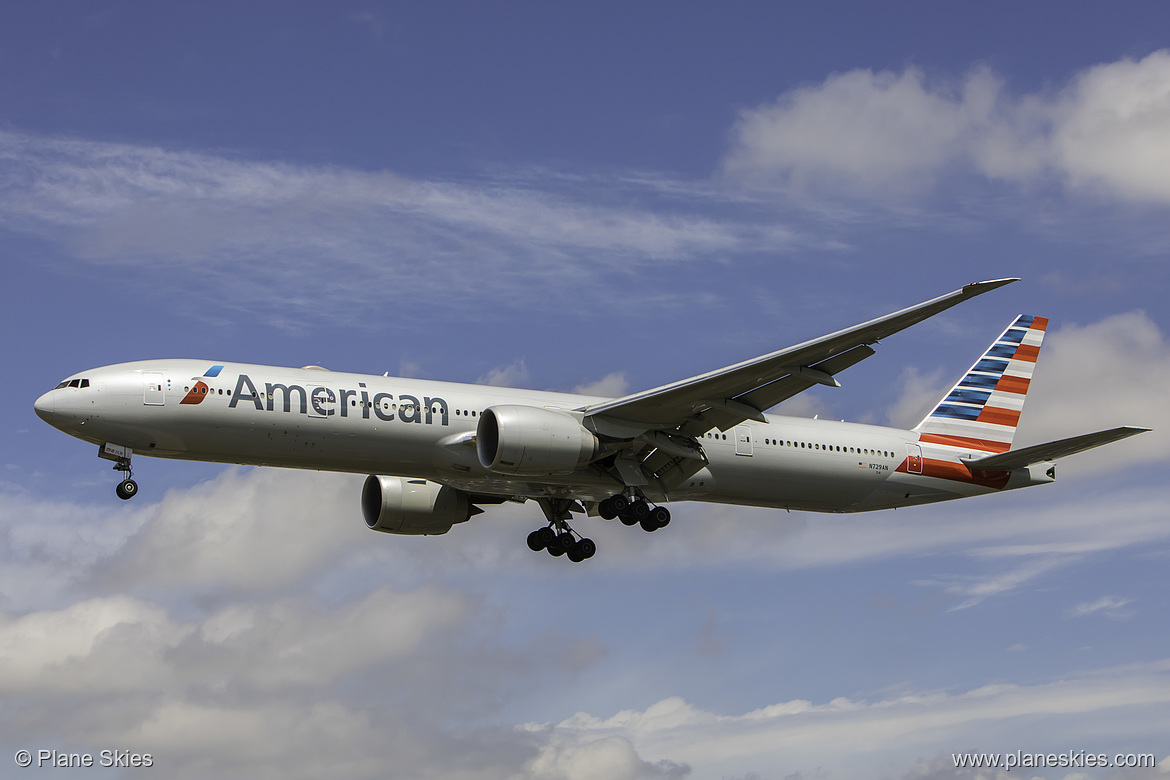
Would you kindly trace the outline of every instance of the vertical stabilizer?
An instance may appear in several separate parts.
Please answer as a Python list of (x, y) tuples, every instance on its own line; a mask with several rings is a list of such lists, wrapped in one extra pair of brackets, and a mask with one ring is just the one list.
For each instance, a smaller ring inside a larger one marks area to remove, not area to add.
[(1001, 453), (1009, 449), (1016, 429), (1048, 322), (1047, 318), (1022, 314), (991, 346), (982, 357), (951, 390), (929, 415), (912, 430), (919, 432), (921, 442), (951, 446), (970, 451)]

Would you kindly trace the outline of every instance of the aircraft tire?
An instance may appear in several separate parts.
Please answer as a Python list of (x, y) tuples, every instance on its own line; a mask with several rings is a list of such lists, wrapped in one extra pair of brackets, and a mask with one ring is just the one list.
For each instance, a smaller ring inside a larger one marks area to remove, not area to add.
[(648, 516), (639, 521), (639, 522), (643, 530), (647, 532), (652, 532), (658, 530), (659, 526), (654, 522), (650, 516)]
[(116, 485), (116, 493), (119, 498), (123, 500), (127, 500), (133, 497), (138, 492), (138, 487), (135, 481), (131, 479), (127, 479)]
[(539, 551), (548, 547), (551, 542), (555, 540), (555, 533), (548, 527), (535, 530), (528, 535), (527, 542), (530, 549), (535, 552)]
[(621, 516), (627, 510), (630, 505), (629, 499), (628, 499), (623, 495), (619, 494), (611, 497), (609, 500), (616, 515)]
[(658, 506), (652, 509), (648, 518), (653, 521), (657, 528), (661, 528), (665, 527), (670, 523), (671, 515), (667, 507)]
[(572, 562), (577, 563), (581, 562), (591, 557), (595, 554), (596, 550), (595, 544), (589, 539), (580, 539), (568, 553), (568, 557)]
[(640, 498), (630, 504), (628, 514), (636, 520), (640, 522), (650, 516), (651, 509), (648, 503)]
[(617, 512), (614, 508), (612, 498), (601, 500), (598, 505), (598, 511), (601, 517), (606, 520), (611, 520), (618, 516)]
[(548, 550), (554, 557), (558, 557), (570, 551), (575, 545), (575, 541), (570, 533), (562, 533), (556, 535), (551, 543), (548, 544)]
[(636, 519), (627, 513), (620, 515), (620, 519), (623, 524), (627, 526), (632, 526), (640, 522)]

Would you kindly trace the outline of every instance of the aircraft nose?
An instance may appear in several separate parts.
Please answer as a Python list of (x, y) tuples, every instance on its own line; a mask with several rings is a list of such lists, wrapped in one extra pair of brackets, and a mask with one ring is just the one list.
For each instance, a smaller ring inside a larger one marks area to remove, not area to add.
[(38, 417), (57, 428), (62, 416), (56, 412), (56, 395), (51, 391), (39, 397), (34, 403), (34, 409)]

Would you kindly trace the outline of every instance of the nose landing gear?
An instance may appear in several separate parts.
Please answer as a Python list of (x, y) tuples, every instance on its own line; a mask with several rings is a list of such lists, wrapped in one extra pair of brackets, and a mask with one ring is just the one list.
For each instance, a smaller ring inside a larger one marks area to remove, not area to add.
[(137, 494), (138, 490), (137, 484), (132, 478), (132, 471), (130, 461), (128, 457), (124, 462), (120, 461), (115, 464), (113, 470), (124, 472), (126, 476), (116, 487), (115, 492), (120, 499), (127, 500)]
[(116, 495), (123, 500), (128, 500), (138, 493), (138, 485), (132, 478), (132, 468), (131, 464), (132, 450), (128, 447), (107, 442), (100, 447), (98, 453), (99, 457), (108, 460), (114, 461), (113, 470), (125, 473), (125, 477), (116, 487)]

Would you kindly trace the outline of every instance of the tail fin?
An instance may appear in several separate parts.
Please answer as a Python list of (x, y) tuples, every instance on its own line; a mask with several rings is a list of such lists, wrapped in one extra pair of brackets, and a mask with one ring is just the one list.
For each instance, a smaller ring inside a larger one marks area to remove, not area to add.
[(1047, 318), (1021, 314), (1004, 332), (928, 416), (913, 429), (920, 433), (920, 441), (991, 453), (1004, 453), (1010, 448), (1048, 322)]

